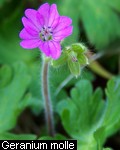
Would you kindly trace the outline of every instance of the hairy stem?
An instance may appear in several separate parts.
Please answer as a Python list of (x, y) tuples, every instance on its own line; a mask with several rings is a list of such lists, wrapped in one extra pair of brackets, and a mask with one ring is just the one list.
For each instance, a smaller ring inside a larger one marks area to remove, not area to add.
[(46, 121), (47, 125), (48, 132), (50, 136), (54, 136), (55, 133), (54, 128), (53, 116), (52, 107), (50, 96), (49, 91), (48, 74), (49, 76), (49, 63), (47, 61), (43, 60), (42, 76), (42, 90), (44, 102), (45, 112)]

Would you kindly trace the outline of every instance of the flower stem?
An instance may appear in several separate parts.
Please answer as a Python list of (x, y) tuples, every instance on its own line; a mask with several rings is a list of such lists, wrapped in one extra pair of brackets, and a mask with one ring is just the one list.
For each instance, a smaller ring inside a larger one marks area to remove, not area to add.
[(43, 63), (42, 74), (42, 90), (44, 102), (45, 112), (46, 121), (47, 125), (48, 132), (50, 136), (54, 136), (55, 133), (54, 128), (53, 116), (52, 107), (51, 100), (49, 92), (49, 85), (48, 81), (49, 69), (49, 62), (43, 59)]

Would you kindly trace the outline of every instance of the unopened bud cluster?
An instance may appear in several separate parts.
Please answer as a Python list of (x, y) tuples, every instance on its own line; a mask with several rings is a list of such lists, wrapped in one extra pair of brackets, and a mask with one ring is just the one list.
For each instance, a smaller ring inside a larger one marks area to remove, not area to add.
[(52, 63), (53, 67), (59, 67), (65, 64), (66, 63), (67, 63), (70, 71), (73, 75), (77, 77), (78, 76), (80, 75), (82, 65), (83, 66), (87, 66), (85, 65), (89, 64), (87, 54), (86, 56), (87, 50), (87, 49), (83, 44), (79, 43), (74, 43), (76, 44), (72, 44), (71, 46), (65, 48), (62, 53), (61, 57), (57, 60), (52, 60)]

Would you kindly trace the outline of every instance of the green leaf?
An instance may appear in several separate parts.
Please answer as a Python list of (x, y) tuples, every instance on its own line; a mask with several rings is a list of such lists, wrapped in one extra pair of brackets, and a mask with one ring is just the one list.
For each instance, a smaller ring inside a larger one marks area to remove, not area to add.
[(120, 112), (119, 114), (120, 106), (120, 78), (114, 78), (110, 80), (107, 84), (106, 93), (107, 97), (106, 104), (106, 109), (103, 121), (101, 127), (102, 128), (100, 128), (96, 131), (94, 135), (96, 139), (100, 145), (104, 145), (103, 144), (109, 136), (113, 135), (113, 134), (119, 130), (120, 126)]
[(32, 97), (28, 94), (25, 94), (28, 87), (30, 83), (31, 79), (27, 69), (26, 65), (22, 63), (17, 63), (13, 65), (13, 67), (14, 75), (11, 81), (8, 85), (3, 88), (0, 89), (0, 133), (4, 132), (14, 127), (14, 126), (16, 122), (17, 118), (21, 112), (29, 103), (29, 99)]
[(110, 148), (103, 148), (103, 150), (113, 150)]
[(106, 134), (106, 136), (112, 135), (114, 133), (119, 129), (120, 125), (120, 78), (115, 78), (111, 80), (107, 83), (106, 93), (107, 97), (107, 108), (104, 120), (103, 125), (107, 127), (105, 132)]
[[(90, 143), (88, 142), (83, 141), (82, 139), (77, 141), (77, 150), (99, 150), (97, 146), (97, 144), (94, 138), (93, 140), (91, 136), (91, 140)], [(92, 142), (91, 143), (91, 141), (92, 141)], [(100, 148), (100, 150), (101, 150), (101, 149)]]
[(7, 65), (3, 65), (0, 69), (0, 88), (4, 87), (5, 86), (9, 83), (12, 77), (12, 71), (11, 67)]
[(37, 135), (36, 137), (36, 135), (28, 134), (19, 134), (15, 135), (17, 134), (7, 133), (8, 132), (0, 134), (0, 140), (36, 140)]
[[(61, 84), (69, 75), (70, 73), (66, 66), (62, 66), (62, 67), (55, 69), (57, 68), (53, 68), (51, 65), (50, 71), (49, 78), (50, 76), (49, 80), (50, 78), (50, 91), (53, 103), (53, 106), (56, 106), (56, 103), (67, 96), (66, 92), (64, 88), (62, 88), (59, 94), (56, 94), (56, 90)], [(62, 76), (61, 74), (62, 71)]]
[[(31, 50), (33, 51), (23, 49), (20, 45), (19, 42), (20, 44), (19, 32), (20, 32), (22, 28), (21, 29), (22, 22), (19, 20), (21, 20), (21, 16), (20, 12), (16, 12), (15, 11), (15, 16), (11, 17), (8, 18), (7, 21), (4, 22), (0, 24), (0, 64), (6, 64), (13, 65), (13, 63), (18, 62), (22, 62), (26, 64), (26, 69), (30, 71), (29, 72), (30, 76), (32, 76), (32, 79), (29, 85), (29, 92), (30, 92), (32, 96), (31, 105), (32, 110), (37, 114), (41, 111), (43, 107), (40, 104), (42, 104), (40, 88), (40, 75), (41, 65), (40, 63), (41, 61), (39, 57), (40, 53), (40, 51), (36, 49), (37, 50)], [(3, 75), (5, 77), (2, 77), (2, 73), (1, 76), (1, 78), (6, 78), (5, 80), (7, 81), (6, 75), (7, 77), (10, 73)], [(1, 86), (3, 87), (2, 83), (1, 83), (0, 87)], [(3, 79), (0, 81), (3, 82), (4, 82)], [(3, 83), (6, 85), (8, 83)], [(18, 8), (21, 9), (21, 6)], [(15, 10), (17, 11), (19, 9)], [(17, 4), (18, 6), (18, 1)], [(14, 76), (14, 71), (13, 74)], [(27, 88), (26, 90), (28, 90)], [(38, 101), (39, 98), (39, 102)], [(37, 104), (39, 103), (39, 105)]]
[(107, 46), (111, 42), (120, 37), (120, 30), (119, 26), (120, 22), (119, 16), (117, 14), (111, 6), (112, 6), (118, 10), (119, 9), (120, 11), (120, 1), (118, 0), (116, 0), (113, 2), (109, 0), (93, 0), (89, 1), (81, 0), (79, 5), (80, 9), (80, 11), (79, 12), (85, 28), (86, 33), (91, 43), (96, 45), (96, 47), (101, 48), (103, 48)]
[[(104, 111), (104, 103), (102, 100), (102, 93), (100, 89), (98, 89), (93, 93), (92, 87), (89, 81), (85, 80), (82, 80), (76, 84), (76, 87), (72, 89), (71, 94), (71, 99), (66, 99), (59, 103), (58, 107), (59, 113), (61, 116), (62, 122), (64, 127), (67, 132), (71, 137), (79, 140), (84, 139), (81, 141), (85, 141), (85, 143), (94, 143), (94, 139), (93, 134), (96, 130), (101, 124), (103, 117), (102, 111)], [(93, 106), (94, 103), (94, 108)]]
[[(19, 16), (20, 18), (21, 9), (23, 9), (23, 1), (9, 0), (0, 0), (0, 3), (2, 3), (0, 7), (0, 31), (1, 29), (0, 34), (2, 33), (2, 29), (1, 27), (2, 25), (7, 29), (6, 32), (10, 29), (8, 28), (10, 27), (6, 28), (6, 24), (9, 24), (11, 21), (13, 24), (15, 18)], [(18, 26), (19, 21), (17, 24)], [(14, 30), (16, 30), (15, 27)], [(16, 28), (18, 27), (17, 25)]]
[[(0, 63), (4, 64), (3, 63), (11, 64), (17, 61), (21, 61), (28, 62), (34, 58), (32, 55), (35, 55), (35, 52), (31, 51), (32, 52), (24, 50), (22, 47), (20, 47), (19, 43), (20, 41), (18, 37), (18, 33), (14, 31), (14, 30), (10, 25), (7, 31), (7, 34), (3, 29), (2, 32), (4, 32), (3, 35), (4, 33), (4, 37), (1, 36), (3, 36), (1, 33), (0, 36)], [(8, 35), (11, 35), (9, 39)], [(7, 43), (6, 45), (6, 41), (8, 41)], [(10, 28), (10, 32), (9, 30)]]
[[(0, 0), (0, 8), (8, 1), (6, 0)], [(10, 1), (11, 1), (12, 0), (10, 0)]]
[(51, 137), (47, 136), (38, 138), (38, 140), (66, 140), (66, 137), (62, 135), (58, 134), (56, 134), (55, 137)]
[[(7, 18), (5, 22), (1, 22), (0, 27), (0, 63), (4, 63), (11, 64), (17, 61), (23, 61), (27, 63), (29, 63), (34, 60), (37, 53), (37, 51), (31, 51), (23, 49), (20, 45), (21, 38), (20, 40), (19, 35), (19, 34), (22, 28), (21, 16), (21, 3), (19, 7), (19, 8), (16, 9), (13, 16)], [(17, 8), (19, 3), (14, 0), (15, 4), (14, 3), (11, 5), (16, 6), (17, 3)]]
[(73, 138), (78, 140), (79, 149), (82, 150), (82, 149), (86, 150), (91, 149), (92, 150), (102, 149), (102, 147), (108, 137), (112, 135), (117, 131), (119, 130), (120, 124), (120, 112), (119, 114), (120, 106), (120, 78), (114, 78), (109, 81), (107, 85), (106, 92), (107, 100), (105, 101), (102, 100), (102, 93), (101, 89), (98, 88), (95, 92), (93, 92), (92, 87), (89, 81), (85, 80), (82, 80), (76, 84), (76, 87), (71, 90), (71, 98), (66, 99), (62, 101), (58, 104), (57, 108), (62, 120), (62, 123), (65, 129), (69, 135)]
[(116, 10), (116, 11), (120, 12), (120, 1), (118, 0), (114, 0), (114, 4), (112, 1), (107, 0), (103, 2), (105, 3), (111, 7), (111, 8)]
[(55, 60), (52, 60), (51, 65), (54, 67), (59, 67), (63, 65), (67, 62), (67, 55), (64, 53), (63, 52), (59, 59)]

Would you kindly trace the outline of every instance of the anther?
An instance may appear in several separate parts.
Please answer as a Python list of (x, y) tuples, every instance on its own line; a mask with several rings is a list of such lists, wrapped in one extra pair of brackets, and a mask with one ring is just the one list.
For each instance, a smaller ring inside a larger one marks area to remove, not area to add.
[(43, 37), (43, 41), (46, 41), (45, 37), (44, 39)]

